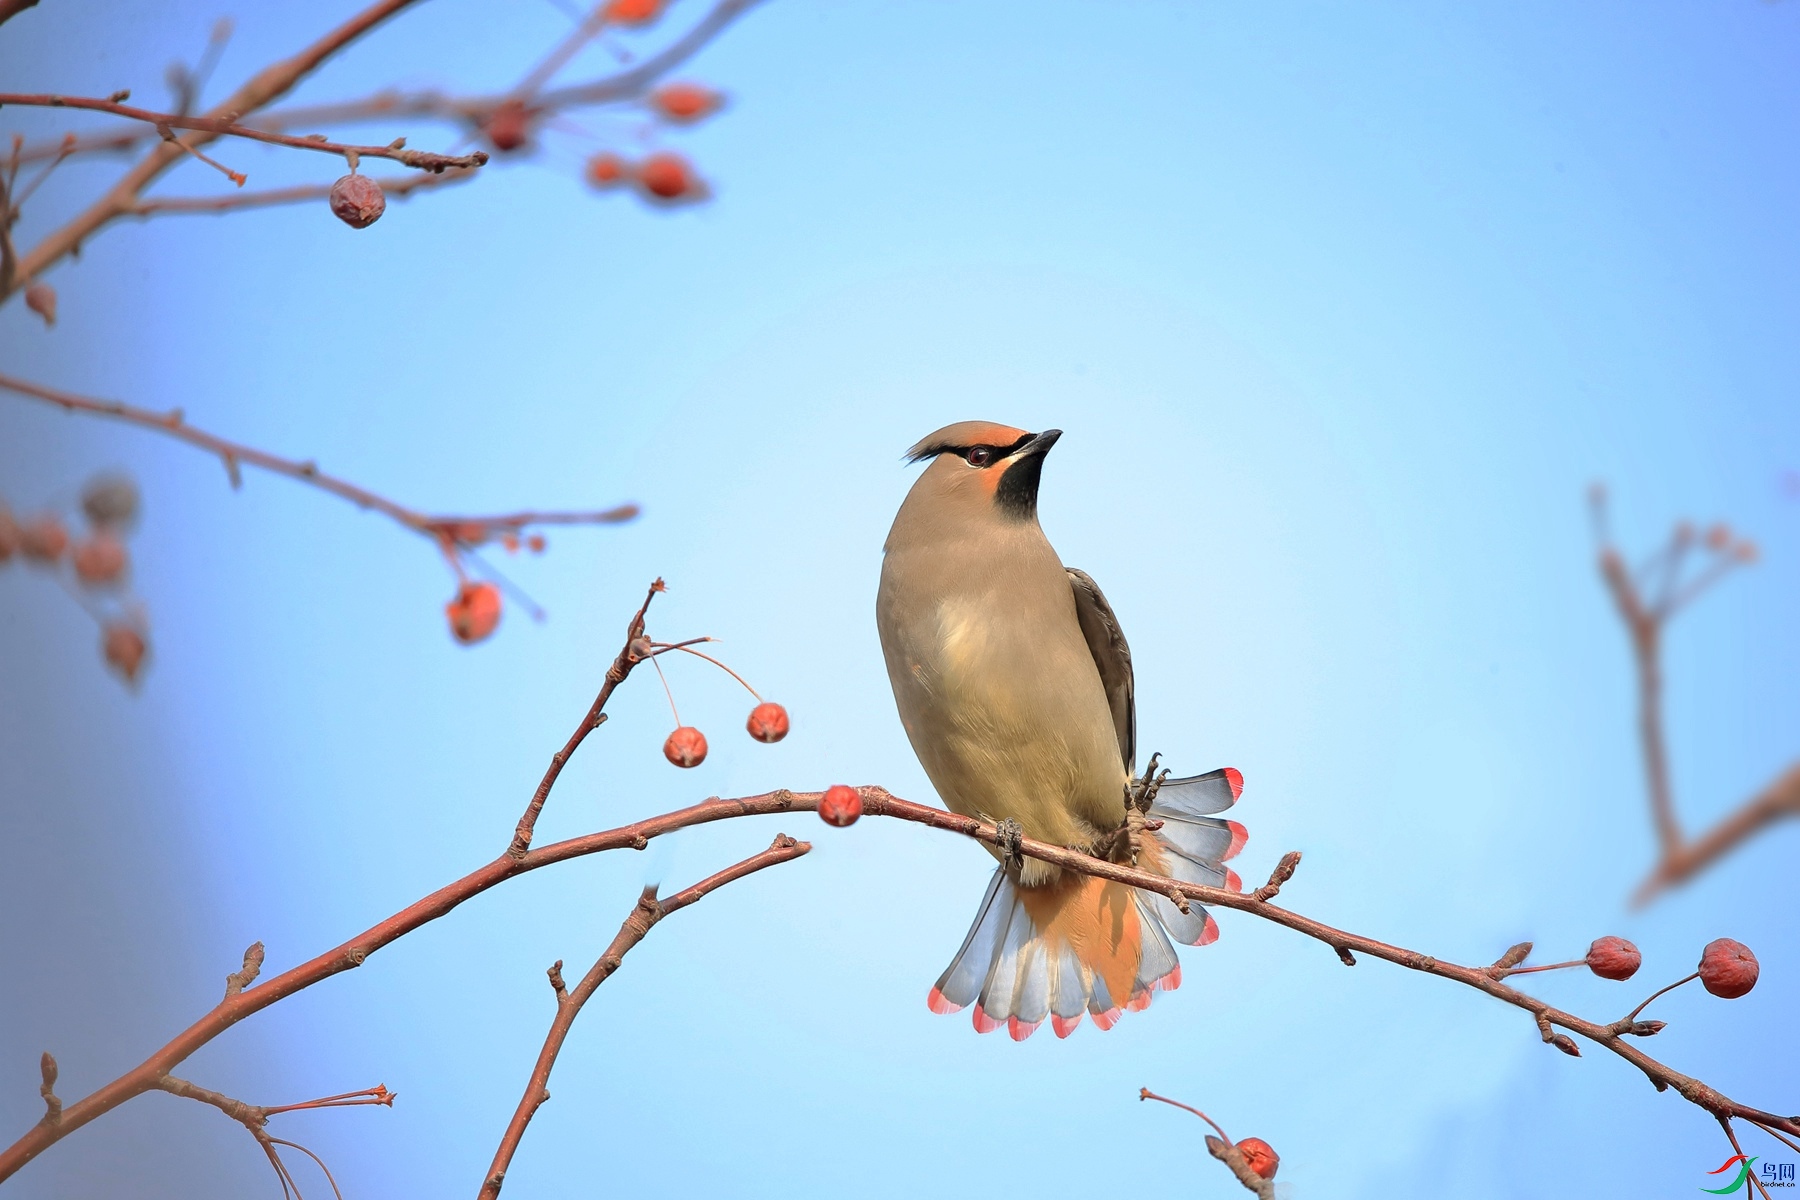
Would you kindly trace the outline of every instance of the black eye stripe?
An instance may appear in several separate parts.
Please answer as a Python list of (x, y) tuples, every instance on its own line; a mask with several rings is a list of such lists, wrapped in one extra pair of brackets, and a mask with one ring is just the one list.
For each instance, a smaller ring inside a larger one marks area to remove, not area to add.
[(971, 465), (987, 466), (1005, 459), (1031, 441), (1037, 435), (1028, 433), (1023, 435), (1007, 446), (1001, 447), (984, 444), (961, 446), (944, 445), (933, 453), (953, 453), (967, 460), (974, 451), (981, 450), (988, 451), (989, 457), (985, 462), (978, 464), (971, 462)]

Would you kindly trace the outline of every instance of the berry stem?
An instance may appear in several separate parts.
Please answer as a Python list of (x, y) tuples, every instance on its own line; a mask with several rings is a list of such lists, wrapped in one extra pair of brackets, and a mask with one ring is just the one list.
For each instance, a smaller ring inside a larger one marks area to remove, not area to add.
[[(662, 649), (678, 649), (706, 660), (732, 676), (760, 703), (762, 699), (759, 693), (736, 672), (717, 659), (702, 652), (692, 649), (689, 643), (678, 643), (662, 647)], [(715, 639), (703, 638), (694, 641), (710, 641)]]
[(1699, 977), (1699, 972), (1697, 971), (1692, 974), (1666, 986), (1655, 992), (1623, 1019), (1627, 1022), (1632, 1021), (1654, 1000), (1662, 995)]
[(1148, 1099), (1163, 1102), (1190, 1112), (1199, 1117), (1212, 1127), (1225, 1142), (1235, 1145), (1219, 1125), (1203, 1112), (1189, 1105), (1154, 1093), (1145, 1088), (1140, 1088), (1140, 1100)]
[(1588, 965), (1584, 959), (1552, 964), (1547, 964), (1525, 967), (1516, 967), (1508, 969), (1503, 976), (1507, 976), (1577, 967)]
[(683, 724), (681, 720), (665, 675), (653, 655), (650, 660), (662, 683), (678, 728)]

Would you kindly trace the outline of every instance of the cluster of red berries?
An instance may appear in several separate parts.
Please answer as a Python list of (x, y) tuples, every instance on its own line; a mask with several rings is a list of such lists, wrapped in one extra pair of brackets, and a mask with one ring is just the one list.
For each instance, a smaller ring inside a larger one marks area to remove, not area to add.
[[(675, 766), (683, 768), (698, 767), (705, 759), (708, 752), (708, 743), (703, 733), (695, 727), (680, 725), (665, 740), (663, 751), (666, 759)], [(746, 723), (747, 732), (756, 740), (765, 744), (780, 742), (788, 734), (790, 727), (789, 717), (784, 707), (777, 703), (762, 701), (753, 708)]]
[[(1706, 944), (1696, 971), (1679, 982), (1685, 983), (1698, 978), (1709, 993), (1725, 999), (1736, 999), (1750, 992), (1759, 978), (1759, 963), (1752, 951), (1741, 943), (1729, 938), (1720, 938)], [(1635, 974), (1641, 963), (1641, 954), (1631, 942), (1608, 935), (1593, 942), (1583, 962), (1595, 974), (1606, 979), (1627, 980)]]
[(147, 629), (141, 611), (125, 612), (123, 603), (115, 603), (129, 581), (130, 557), (125, 541), (138, 513), (138, 491), (130, 479), (106, 474), (91, 481), (82, 493), (81, 506), (88, 528), (78, 540), (71, 532), (69, 523), (57, 512), (45, 511), (19, 521), (0, 503), (0, 566), (17, 556), (26, 563), (57, 572), (66, 570), (81, 590), (98, 598), (115, 600), (110, 609), (94, 609), (102, 625), (102, 653), (108, 664), (129, 682), (135, 682), (147, 657)]
[(602, 190), (628, 185), (634, 186), (641, 196), (652, 203), (669, 206), (699, 202), (709, 198), (710, 189), (685, 158), (672, 152), (664, 151), (652, 154), (634, 163), (612, 152), (602, 152), (591, 157), (585, 167), (585, 176), (589, 184)]

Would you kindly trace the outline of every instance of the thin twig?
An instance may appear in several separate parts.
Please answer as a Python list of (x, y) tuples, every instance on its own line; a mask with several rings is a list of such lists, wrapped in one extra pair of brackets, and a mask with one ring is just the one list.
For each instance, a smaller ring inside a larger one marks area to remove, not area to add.
[(506, 1173), (529, 1124), (540, 1106), (550, 1098), (547, 1084), (558, 1055), (584, 1004), (620, 965), (625, 955), (662, 919), (727, 884), (768, 867), (800, 857), (810, 851), (812, 845), (779, 834), (769, 848), (659, 902), (654, 885), (646, 888), (609, 946), (572, 990), (561, 985), (560, 961), (552, 970), (552, 982), (558, 1008), (523, 1094), (504, 1133), (479, 1192), (480, 1200), (491, 1200), (499, 1195)]
[(644, 631), (647, 611), (655, 595), (668, 590), (660, 576), (649, 585), (643, 602), (629, 622), (624, 644), (607, 671), (600, 689), (585, 716), (561, 749), (555, 753), (516, 826), (512, 839), (503, 857), (518, 861), (525, 856), (531, 845), (536, 823), (564, 767), (589, 734), (605, 720), (604, 708), (614, 691), (629, 675), (634, 666), (645, 657)]
[(160, 131), (178, 129), (205, 133), (217, 137), (235, 137), (290, 148), (323, 152), (348, 159), (371, 158), (387, 159), (422, 171), (439, 172), (449, 169), (471, 169), (484, 165), (489, 157), (480, 150), (466, 155), (448, 155), (405, 149), (403, 138), (382, 146), (333, 143), (320, 136), (300, 137), (239, 124), (233, 120), (216, 117), (199, 117), (157, 112), (98, 98), (48, 94), (0, 93), (0, 105), (77, 109), (104, 113), (149, 124)]

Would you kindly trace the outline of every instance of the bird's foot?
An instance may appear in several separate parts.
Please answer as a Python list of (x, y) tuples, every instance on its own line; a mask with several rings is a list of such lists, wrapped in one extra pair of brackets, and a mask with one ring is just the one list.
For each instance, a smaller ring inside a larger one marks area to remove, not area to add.
[(1132, 778), (1126, 786), (1126, 808), (1141, 813), (1147, 812), (1162, 784), (1168, 778), (1169, 772), (1166, 768), (1159, 771), (1160, 753), (1152, 754), (1142, 776)]
[(1023, 867), (1022, 843), (1024, 835), (1021, 825), (1014, 819), (1009, 817), (997, 823), (996, 828), (997, 839), (995, 844), (1002, 852), (1004, 865), (1017, 869)]

